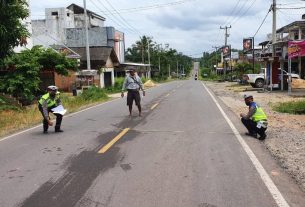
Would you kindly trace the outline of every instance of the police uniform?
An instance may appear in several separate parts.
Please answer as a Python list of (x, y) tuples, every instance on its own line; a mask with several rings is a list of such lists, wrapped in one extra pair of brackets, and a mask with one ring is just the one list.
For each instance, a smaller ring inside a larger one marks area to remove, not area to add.
[(258, 133), (260, 136), (259, 140), (260, 139), (262, 140), (266, 138), (266, 136), (265, 132), (267, 129), (268, 122), (267, 121), (267, 117), (265, 113), (261, 107), (255, 102), (251, 102), (249, 105), (249, 110), (248, 114), (242, 117), (241, 120), (241, 121), (248, 130), (249, 131), (248, 135), (256, 137)]
[[(38, 102), (38, 107), (44, 119), (43, 120), (43, 132), (46, 133), (48, 132), (49, 125), (48, 124), (49, 116), (49, 112), (53, 113), (52, 110), (54, 108), (61, 104), (61, 101), (59, 97), (59, 92), (57, 92), (57, 87), (55, 86), (49, 86), (47, 90), (56, 91), (56, 95), (55, 93), (53, 98), (52, 96), (49, 92), (46, 94), (42, 96)], [(60, 129), (63, 115), (59, 114), (53, 114), (57, 117), (56, 118), (55, 132), (64, 132)]]

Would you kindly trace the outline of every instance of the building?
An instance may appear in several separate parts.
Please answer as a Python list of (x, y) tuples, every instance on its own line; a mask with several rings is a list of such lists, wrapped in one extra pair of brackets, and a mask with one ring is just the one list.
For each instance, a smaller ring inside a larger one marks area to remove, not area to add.
[[(80, 61), (80, 70), (87, 70), (86, 55), (86, 44), (85, 25), (84, 8), (72, 3), (71, 5), (66, 8), (45, 8), (45, 14), (46, 18), (42, 20), (32, 20), (34, 45), (42, 45), (46, 47), (61, 48), (68, 48), (81, 56)], [(125, 61), (124, 57), (125, 45), (124, 33), (116, 30), (114, 27), (104, 27), (105, 18), (89, 10), (87, 10), (89, 40), (89, 44), (91, 61), (91, 69), (96, 70), (100, 73), (96, 74), (91, 74), (87, 76), (88, 83), (95, 84), (101, 87), (109, 86), (109, 77), (111, 78), (111, 85), (114, 85), (114, 70), (121, 63)], [(87, 72), (81, 73), (77, 75), (83, 79)]]
[[(305, 41), (305, 15), (303, 15), (302, 20), (296, 21), (277, 29), (276, 34), (276, 42), (272, 45), (272, 38), (271, 34), (267, 35), (267, 40), (259, 44), (262, 48), (260, 54), (260, 59), (263, 65), (267, 70), (266, 76), (267, 76), (267, 84), (275, 88), (279, 87), (283, 90), (286, 83), (284, 78), (277, 68), (280, 68), (286, 71), (290, 70), (289, 69), (288, 60), (288, 43), (292, 41), (298, 41), (300, 42)], [(299, 74), (301, 78), (305, 78), (305, 57), (299, 56), (299, 57), (291, 59), (291, 72)], [(272, 53), (274, 48), (274, 54)]]

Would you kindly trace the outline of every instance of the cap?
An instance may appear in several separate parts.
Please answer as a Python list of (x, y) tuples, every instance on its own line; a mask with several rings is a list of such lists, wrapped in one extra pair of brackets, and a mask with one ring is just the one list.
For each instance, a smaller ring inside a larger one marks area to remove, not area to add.
[(49, 86), (46, 88), (49, 90), (55, 91), (58, 90), (58, 87), (53, 85)]
[(251, 98), (253, 98), (253, 96), (249, 94), (244, 94), (244, 99)]

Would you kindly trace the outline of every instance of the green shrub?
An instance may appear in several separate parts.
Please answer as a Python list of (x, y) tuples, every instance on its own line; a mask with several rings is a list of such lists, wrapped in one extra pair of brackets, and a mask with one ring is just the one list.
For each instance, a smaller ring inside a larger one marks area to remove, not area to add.
[(295, 101), (287, 102), (276, 104), (273, 108), (275, 111), (283, 113), (296, 114), (305, 114), (305, 100), (300, 100), (302, 101)]
[(108, 93), (117, 93), (121, 92), (121, 91), (125, 77), (117, 77), (119, 78), (115, 78), (115, 81), (114, 86), (109, 87), (105, 88), (105, 91)]
[(79, 96), (85, 100), (89, 100), (94, 101), (105, 99), (107, 98), (107, 93), (106, 95), (105, 90), (102, 89), (94, 86), (95, 87), (91, 87), (86, 90), (84, 90), (82, 94)]

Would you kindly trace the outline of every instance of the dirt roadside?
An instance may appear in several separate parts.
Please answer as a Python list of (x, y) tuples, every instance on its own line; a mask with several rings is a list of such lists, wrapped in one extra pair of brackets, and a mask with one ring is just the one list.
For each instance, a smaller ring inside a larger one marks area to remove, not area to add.
[[(220, 83), (216, 82), (205, 82), (205, 83), (238, 117), (241, 112), (246, 112), (247, 110), (243, 100), (243, 94), (250, 94), (254, 96), (254, 100), (264, 109), (267, 114), (269, 126), (267, 132), (267, 139), (263, 142), (266, 147), (285, 170), (288, 173), (294, 178), (304, 192), (305, 192), (305, 115), (295, 115), (280, 113), (273, 111), (271, 106), (276, 103), (302, 99), (302, 97), (294, 97), (288, 96), (287, 91), (281, 92), (277, 91), (273, 92), (258, 93), (257, 91), (244, 91), (252, 86), (239, 86), (235, 83), (224, 82)], [(303, 94), (305, 97), (305, 92)]]

